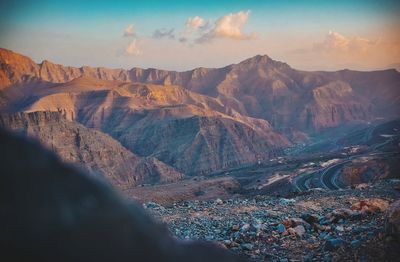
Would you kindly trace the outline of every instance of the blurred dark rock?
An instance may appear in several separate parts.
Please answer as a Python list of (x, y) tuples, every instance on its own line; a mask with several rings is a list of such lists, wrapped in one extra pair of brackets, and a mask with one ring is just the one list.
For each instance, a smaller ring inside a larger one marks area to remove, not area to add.
[(0, 162), (2, 171), (0, 177), (0, 222), (2, 229), (0, 236), (0, 261), (7, 261), (240, 261), (242, 260), (212, 243), (180, 241), (174, 239), (163, 225), (157, 223), (138, 205), (124, 200), (108, 186), (92, 177), (81, 173), (62, 163), (57, 157), (34, 142), (12, 135), (0, 130)]
[(387, 219), (387, 223), (386, 228), (387, 226), (387, 232), (391, 235), (393, 235), (399, 242), (400, 240), (400, 200), (397, 200), (397, 201), (393, 203), (390, 205), (386, 215)]

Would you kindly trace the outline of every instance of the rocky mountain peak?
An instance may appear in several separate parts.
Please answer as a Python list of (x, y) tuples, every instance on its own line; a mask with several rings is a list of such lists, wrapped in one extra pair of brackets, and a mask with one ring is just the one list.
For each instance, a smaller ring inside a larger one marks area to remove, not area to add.
[(236, 67), (244, 69), (261, 68), (271, 68), (286, 69), (290, 69), (290, 66), (283, 62), (278, 61), (271, 58), (267, 55), (256, 55), (239, 63), (235, 65)]
[(0, 48), (0, 61), (4, 63), (7, 58), (11, 58), (15, 59), (19, 57), (24, 57), (24, 56), (7, 49), (3, 48)]
[(24, 81), (24, 80), (29, 79), (38, 75), (38, 68), (37, 64), (28, 57), (14, 52), (8, 49), (0, 48), (0, 69), (1, 67), (0, 76), (0, 90), (5, 88), (13, 84), (17, 84)]
[(270, 63), (271, 63), (276, 61), (272, 59), (267, 55), (257, 55), (250, 58), (244, 60), (238, 63), (238, 65), (255, 66), (262, 65), (266, 65)]
[(256, 55), (246, 60), (257, 62), (255, 63), (267, 63), (271, 61), (275, 61), (267, 55)]
[(46, 60), (41, 61), (43, 62), (39, 64), (43, 66), (44, 65), (54, 64), (48, 60), (44, 59)]

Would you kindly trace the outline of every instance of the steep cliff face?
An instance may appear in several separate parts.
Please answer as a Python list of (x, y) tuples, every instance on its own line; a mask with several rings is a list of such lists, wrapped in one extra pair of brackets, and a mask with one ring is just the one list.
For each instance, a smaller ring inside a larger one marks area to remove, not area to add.
[(297, 119), (297, 125), (306, 130), (318, 130), (322, 128), (335, 127), (347, 122), (369, 120), (373, 119), (373, 107), (369, 101), (363, 97), (356, 94), (349, 84), (342, 81), (335, 81), (321, 86), (317, 87), (310, 91), (308, 99), (309, 101), (300, 113)]
[(59, 112), (35, 112), (31, 113), (0, 114), (0, 126), (10, 129), (27, 136), (35, 138), (48, 148), (57, 154), (63, 161), (78, 165), (93, 174), (97, 174), (106, 178), (113, 184), (122, 189), (128, 188), (141, 183), (175, 181), (183, 178), (182, 174), (170, 167), (152, 158), (146, 159), (142, 159), (126, 149), (119, 143), (109, 136), (99, 131), (87, 128), (77, 123), (68, 121)]
[(261, 159), (266, 159), (280, 152), (281, 146), (288, 142), (286, 138), (273, 132), (258, 132), (248, 126), (230, 119), (217, 117), (195, 116), (184, 118), (166, 118), (155, 121), (145, 125), (136, 125), (132, 126), (130, 132), (123, 132), (115, 135), (120, 142), (128, 148), (132, 148), (137, 155), (146, 156), (153, 156), (162, 161), (169, 164), (186, 173), (190, 174), (207, 173), (225, 168), (237, 166), (246, 163), (256, 162), (258, 158)]
[[(44, 90), (38, 98), (32, 103), (27, 105), (23, 110), (28, 112), (45, 111), (59, 112), (67, 119), (71, 121), (77, 121), (87, 126), (102, 130), (121, 142), (124, 146), (134, 153), (146, 157), (154, 157), (184, 173), (192, 174), (203, 173), (251, 162), (255, 162), (257, 157), (265, 158), (278, 152), (282, 148), (290, 144), (286, 137), (274, 131), (267, 121), (244, 116), (228, 109), (217, 99), (201, 95), (176, 86), (163, 86), (144, 84), (131, 84), (117, 81), (111, 82), (84, 77)], [(154, 161), (142, 166), (144, 171), (150, 167), (163, 170), (162, 165)]]

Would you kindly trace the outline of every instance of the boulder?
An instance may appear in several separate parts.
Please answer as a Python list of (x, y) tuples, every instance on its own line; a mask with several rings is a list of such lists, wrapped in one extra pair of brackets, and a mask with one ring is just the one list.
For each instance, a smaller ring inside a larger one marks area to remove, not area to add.
[(292, 205), (296, 203), (296, 200), (295, 199), (291, 199), (281, 198), (279, 201), (280, 204), (283, 205)]
[(302, 226), (308, 228), (312, 227), (309, 224), (301, 218), (289, 218), (289, 219), (282, 221), (282, 223), (285, 227), (287, 229), (296, 227), (301, 225)]
[(282, 224), (278, 224), (277, 229), (278, 232), (280, 233), (284, 233), (286, 231), (286, 227)]
[(370, 186), (366, 183), (362, 183), (355, 186), (357, 187), (354, 188), (358, 189), (363, 190), (368, 188)]
[(234, 225), (232, 225), (231, 230), (234, 231), (239, 231), (240, 230), (240, 226), (236, 224)]
[(243, 225), (240, 230), (243, 232), (244, 232), (248, 231), (251, 227), (251, 225), (247, 223)]
[(370, 199), (365, 199), (355, 203), (351, 206), (352, 211), (353, 210), (358, 210), (362, 212), (363, 213), (370, 213), (385, 212), (389, 206), (389, 202), (386, 200), (378, 198), (372, 198)]
[(336, 226), (335, 230), (339, 232), (344, 232), (345, 230), (343, 226), (341, 225), (337, 226)]
[(291, 218), (288, 220), (290, 220), (292, 227), (299, 226), (299, 225), (303, 225), (303, 226), (307, 224), (308, 223), (301, 218)]
[(345, 244), (344, 240), (340, 238), (331, 238), (333, 239), (328, 239), (325, 244), (324, 249), (326, 251), (333, 251), (338, 249)]
[(361, 245), (361, 241), (357, 240), (353, 240), (352, 242), (351, 240), (351, 246), (354, 248), (356, 248), (360, 246)]
[(224, 203), (223, 200), (222, 200), (219, 198), (215, 200), (215, 204), (220, 205), (222, 205)]
[(306, 232), (306, 231), (303, 225), (299, 225), (293, 228), (297, 236), (302, 237), (303, 237), (303, 236)]
[(318, 215), (314, 214), (305, 213), (301, 215), (301, 218), (305, 221), (311, 225), (318, 222), (320, 218)]
[(254, 245), (250, 243), (244, 243), (240, 245), (243, 250), (250, 251), (254, 249)]
[(337, 222), (342, 219), (344, 220), (349, 219), (355, 219), (359, 216), (359, 212), (357, 211), (345, 208), (338, 208), (340, 209), (335, 209), (331, 214), (332, 217), (331, 218), (332, 222)]

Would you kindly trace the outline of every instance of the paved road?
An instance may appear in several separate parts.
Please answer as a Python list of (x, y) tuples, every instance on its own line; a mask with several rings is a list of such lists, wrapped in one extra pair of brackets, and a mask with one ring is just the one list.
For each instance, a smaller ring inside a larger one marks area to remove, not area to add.
[[(396, 153), (398, 154), (400, 152), (377, 152), (378, 149), (391, 142), (394, 140), (394, 137), (390, 137), (383, 142), (374, 144), (370, 146), (371, 150), (370, 152), (351, 156), (351, 157), (344, 159), (337, 163), (325, 168), (321, 168), (312, 172), (307, 172), (299, 175), (294, 178), (292, 182), (295, 188), (299, 191), (306, 191), (314, 187), (321, 187), (326, 189), (335, 190), (347, 187), (339, 181), (338, 177), (343, 167), (354, 159), (365, 156), (376, 155), (386, 155)], [(363, 137), (363, 141), (367, 142), (372, 139), (376, 126), (371, 126), (365, 133)]]
[(309, 183), (312, 178), (318, 173), (316, 172), (307, 172), (305, 173), (294, 177), (293, 182), (292, 182), (297, 191), (304, 192), (302, 191), (306, 191), (311, 188), (310, 187)]
[[(324, 168), (320, 168), (300, 174), (293, 178), (292, 185), (300, 192), (306, 191), (310, 189), (319, 187), (331, 190), (336, 190), (347, 187), (338, 179), (341, 170), (355, 158), (365, 157), (375, 155), (383, 155), (396, 153), (399, 154), (399, 152), (382, 152), (377, 150), (385, 145), (393, 141), (395, 137), (390, 137), (383, 142), (370, 145), (370, 151), (340, 159), (340, 161), (330, 166)], [(248, 180), (264, 173), (270, 173), (275, 170), (280, 171), (285, 170), (287, 171), (293, 163), (287, 163), (283, 164), (275, 163), (269, 163), (261, 165), (250, 164), (228, 170), (215, 172), (209, 176), (231, 175), (239, 179), (244, 178)], [(376, 127), (374, 126), (370, 126), (359, 139), (365, 141), (369, 141), (375, 133)], [(335, 145), (339, 147), (337, 140), (333, 140)], [(315, 161), (312, 159), (303, 161), (311, 161)], [(340, 157), (339, 155), (331, 157)], [(297, 167), (301, 167), (299, 163)], [(283, 166), (287, 164), (287, 168)], [(291, 167), (293, 171), (295, 168)]]
[(321, 168), (311, 172), (307, 172), (296, 176), (293, 180), (293, 184), (296, 189), (301, 192), (306, 191), (312, 188), (320, 187), (332, 190), (336, 190), (341, 188), (344, 186), (337, 181), (337, 177), (341, 170), (345, 164), (351, 161), (351, 159), (347, 159), (332, 165), (325, 168)]
[(349, 159), (333, 165), (327, 168), (322, 172), (321, 171), (320, 179), (321, 185), (325, 188), (333, 190), (336, 190), (345, 187), (344, 185), (339, 182), (338, 177), (342, 168), (348, 163), (352, 161), (353, 160)]
[(357, 158), (373, 155), (385, 155), (400, 154), (400, 152), (382, 152), (378, 153), (372, 153), (356, 155), (343, 159), (339, 162), (328, 167), (319, 169), (315, 171), (311, 172), (307, 172), (299, 175), (294, 178), (292, 182), (294, 186), (298, 191), (303, 192), (313, 188), (319, 187), (331, 190), (336, 190), (346, 188), (347, 186), (340, 182), (338, 178), (341, 170), (349, 163), (353, 160)]

